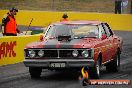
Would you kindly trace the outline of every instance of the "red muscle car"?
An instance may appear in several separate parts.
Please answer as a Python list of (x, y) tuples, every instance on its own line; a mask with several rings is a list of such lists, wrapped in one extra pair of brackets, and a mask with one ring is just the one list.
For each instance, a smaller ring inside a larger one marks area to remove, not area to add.
[(100, 71), (102, 66), (106, 66), (106, 70), (108, 71), (112, 71), (116, 72), (119, 70), (120, 64), (120, 56), (122, 49), (122, 39), (114, 34), (110, 27), (107, 23), (105, 23), (98, 21), (68, 21), (66, 22), (57, 22), (50, 25), (49, 26), (46, 31), (45, 34), (40, 36), (40, 41), (34, 42), (27, 45), (24, 50), (25, 52), (25, 58), (24, 62), (25, 66), (29, 67), (29, 70), (31, 77), (40, 77), (43, 68), (44, 69), (54, 70), (61, 69), (74, 69), (79, 70), (83, 67), (87, 67), (89, 68), (90, 76), (93, 78), (99, 78), (100, 76)]

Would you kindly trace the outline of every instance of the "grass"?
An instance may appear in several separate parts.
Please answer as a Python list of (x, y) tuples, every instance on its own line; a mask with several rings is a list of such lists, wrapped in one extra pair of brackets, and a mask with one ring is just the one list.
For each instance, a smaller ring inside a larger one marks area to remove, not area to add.
[[(12, 7), (15, 7), (22, 10), (35, 10), (50, 11), (79, 11), (83, 12), (81, 11), (86, 12), (99, 12), (110, 13), (114, 13), (114, 0), (0, 0), (0, 9), (8, 9)], [(127, 14), (128, 13), (130, 8), (130, 3), (127, 10)]]

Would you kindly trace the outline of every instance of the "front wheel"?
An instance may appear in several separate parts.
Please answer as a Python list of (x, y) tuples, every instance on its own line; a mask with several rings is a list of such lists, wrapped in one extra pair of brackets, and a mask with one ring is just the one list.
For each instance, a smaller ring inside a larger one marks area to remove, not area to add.
[(95, 67), (90, 67), (90, 77), (94, 79), (99, 79), (100, 77), (100, 66), (101, 66), (100, 62), (100, 58), (97, 59), (99, 60), (97, 60), (95, 65), (93, 66)]

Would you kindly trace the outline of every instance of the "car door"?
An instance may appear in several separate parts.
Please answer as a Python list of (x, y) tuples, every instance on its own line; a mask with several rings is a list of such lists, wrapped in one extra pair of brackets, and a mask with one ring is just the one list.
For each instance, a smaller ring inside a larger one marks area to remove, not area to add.
[[(109, 53), (109, 49), (108, 44), (109, 46), (109, 40), (107, 36), (105, 37), (107, 38), (103, 39), (101, 39), (101, 46), (100, 46), (102, 54), (102, 63), (104, 63), (108, 60), (109, 56), (108, 57)], [(107, 35), (107, 34), (104, 27), (103, 28), (103, 24), (100, 24), (99, 27), (100, 31), (101, 29), (100, 35), (101, 33), (100, 37), (102, 38), (102, 35)]]
[(103, 28), (105, 29), (107, 36), (107, 45), (106, 45), (108, 53), (107, 56), (108, 57), (107, 60), (108, 61), (112, 59), (115, 52), (114, 50), (114, 46), (113, 42), (114, 44), (113, 39), (113, 33), (110, 28), (108, 24), (107, 23), (103, 23)]
[(118, 37), (114, 35), (114, 34), (110, 27), (106, 22), (105, 24), (108, 28), (108, 30), (110, 34), (110, 38), (109, 39), (111, 43), (111, 48), (110, 46), (111, 50), (110, 52), (111, 54), (111, 58), (112, 60), (117, 52), (118, 42)]

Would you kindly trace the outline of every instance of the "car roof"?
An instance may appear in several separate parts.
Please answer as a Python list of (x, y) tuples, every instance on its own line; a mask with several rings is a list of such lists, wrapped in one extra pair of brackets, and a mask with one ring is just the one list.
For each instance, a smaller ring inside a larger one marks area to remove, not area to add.
[(86, 20), (81, 21), (65, 21), (53, 23), (57, 25), (58, 24), (85, 24), (94, 25), (98, 25), (102, 23), (101, 21), (92, 21), (94, 20), (90, 21), (84, 21)]

